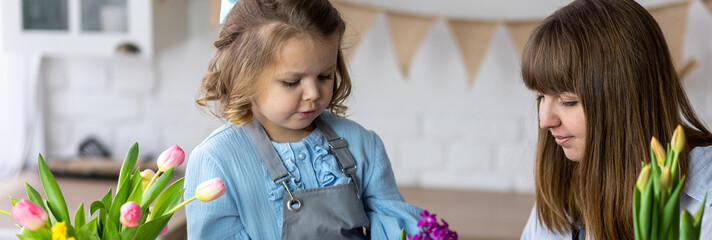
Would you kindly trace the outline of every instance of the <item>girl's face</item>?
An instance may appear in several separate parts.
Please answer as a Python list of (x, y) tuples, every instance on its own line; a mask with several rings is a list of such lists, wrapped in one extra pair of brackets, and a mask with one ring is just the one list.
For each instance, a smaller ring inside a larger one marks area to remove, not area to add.
[(259, 80), (260, 84), (256, 97), (252, 102), (252, 111), (272, 140), (279, 142), (295, 142), (300, 140), (311, 132), (312, 128), (311, 123), (328, 106), (332, 99), (335, 77), (339, 41), (338, 34), (319, 40), (309, 36), (302, 35), (289, 39), (282, 49), (278, 51), (270, 68), (266, 69)]
[(567, 158), (573, 161), (581, 161), (585, 148), (586, 126), (585, 116), (578, 96), (572, 93), (565, 92), (558, 94), (547, 94), (537, 93), (537, 100), (539, 103), (539, 122), (540, 128), (550, 131), (554, 138), (553, 140), (562, 148)]

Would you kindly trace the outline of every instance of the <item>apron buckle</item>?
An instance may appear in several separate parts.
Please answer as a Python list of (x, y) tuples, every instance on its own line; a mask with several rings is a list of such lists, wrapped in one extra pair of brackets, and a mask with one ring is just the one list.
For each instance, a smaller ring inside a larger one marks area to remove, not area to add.
[[(298, 198), (294, 197), (290, 190), (289, 189), (287, 184), (286, 181), (291, 178), (291, 173), (290, 175), (275, 183), (276, 184), (282, 184), (288, 194), (290, 198), (287, 202), (287, 209), (290, 211), (294, 212), (298, 212), (301, 210), (302, 206), (302, 201)], [(295, 208), (292, 206), (296, 204)]]

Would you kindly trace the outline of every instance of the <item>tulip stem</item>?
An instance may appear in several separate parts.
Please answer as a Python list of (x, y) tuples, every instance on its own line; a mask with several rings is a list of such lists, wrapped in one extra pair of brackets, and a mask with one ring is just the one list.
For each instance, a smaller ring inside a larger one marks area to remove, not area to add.
[(195, 196), (191, 198), (178, 205), (166, 213), (167, 214), (171, 214), (187, 204), (188, 203), (198, 198)]
[(145, 189), (149, 189), (155, 181), (162, 171), (158, 170), (160, 171), (156, 172), (148, 184), (147, 184)]
[(12, 214), (11, 213), (4, 210), (0, 209), (0, 213), (7, 214), (5, 215), (12, 216)]

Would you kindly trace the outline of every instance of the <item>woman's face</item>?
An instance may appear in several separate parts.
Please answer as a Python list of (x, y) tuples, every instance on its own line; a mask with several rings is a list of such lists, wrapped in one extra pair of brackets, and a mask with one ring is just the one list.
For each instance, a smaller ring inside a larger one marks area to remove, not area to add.
[(537, 93), (537, 100), (539, 104), (539, 122), (540, 128), (550, 131), (554, 138), (553, 140), (562, 148), (567, 158), (573, 161), (581, 161), (585, 149), (586, 127), (586, 121), (582, 106), (578, 96), (572, 93), (566, 92), (556, 94), (549, 94)]

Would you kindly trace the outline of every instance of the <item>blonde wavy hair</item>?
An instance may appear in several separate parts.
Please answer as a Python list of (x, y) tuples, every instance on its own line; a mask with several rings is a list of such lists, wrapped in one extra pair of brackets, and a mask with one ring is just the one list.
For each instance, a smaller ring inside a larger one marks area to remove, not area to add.
[(219, 36), (214, 45), (217, 49), (209, 64), (201, 85), (201, 95), (196, 99), (196, 103), (206, 108), (216, 116), (240, 126), (252, 121), (251, 101), (257, 96), (258, 80), (263, 72), (268, 69), (275, 59), (277, 53), (290, 38), (305, 35), (321, 40), (338, 33), (339, 41), (336, 75), (332, 99), (327, 108), (334, 116), (344, 117), (347, 108), (344, 103), (351, 91), (351, 83), (341, 48), (341, 42), (345, 29), (345, 24), (338, 11), (326, 0), (239, 0), (227, 16)]

